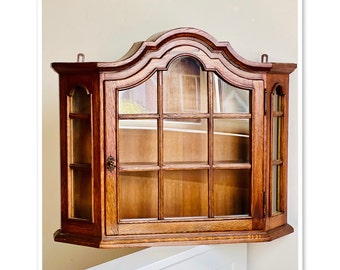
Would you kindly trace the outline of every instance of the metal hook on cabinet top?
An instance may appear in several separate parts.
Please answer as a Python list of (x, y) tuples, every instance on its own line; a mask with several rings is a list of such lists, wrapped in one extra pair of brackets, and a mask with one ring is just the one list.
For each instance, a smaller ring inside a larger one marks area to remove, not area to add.
[(261, 62), (264, 63), (268, 63), (268, 54), (262, 54), (261, 57)]
[(77, 62), (84, 62), (85, 58), (85, 55), (82, 53), (78, 53), (77, 58)]

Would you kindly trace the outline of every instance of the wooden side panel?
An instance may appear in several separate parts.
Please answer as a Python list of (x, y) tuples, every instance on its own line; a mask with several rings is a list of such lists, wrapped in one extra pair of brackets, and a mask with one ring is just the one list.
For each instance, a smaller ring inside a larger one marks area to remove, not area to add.
[[(92, 205), (90, 209), (92, 209), (87, 220), (83, 219), (73, 218), (72, 215), (73, 207), (71, 202), (72, 198), (72, 182), (73, 166), (71, 158), (72, 156), (70, 142), (71, 127), (70, 120), (72, 118), (70, 109), (69, 99), (71, 92), (75, 89), (80, 86), (88, 89), (91, 99), (91, 107), (94, 108), (94, 100), (98, 100), (97, 91), (98, 82), (97, 82), (97, 73), (78, 73), (74, 74), (60, 74), (60, 133), (61, 155), (61, 198), (62, 216), (61, 229), (62, 233), (70, 233), (94, 235), (100, 235), (100, 217), (97, 211), (100, 207), (100, 190), (96, 199), (95, 199), (93, 194), (88, 201)], [(92, 112), (90, 116), (91, 126), (91, 135), (89, 136), (90, 140), (94, 141), (94, 131), (98, 133), (98, 122), (94, 118)], [(94, 163), (88, 167), (92, 169), (92, 171), (89, 176), (90, 183), (87, 183), (88, 188), (94, 191), (95, 182)], [(88, 150), (93, 152), (93, 143)], [(96, 160), (95, 156), (92, 160)]]
[(264, 224), (263, 223), (264, 214), (263, 199), (263, 177), (264, 179), (263, 170), (263, 141), (264, 137), (263, 133), (264, 105), (264, 88), (263, 81), (254, 81), (253, 100), (253, 105), (252, 112), (253, 110), (252, 121), (252, 190), (252, 215), (254, 219), (253, 222), (253, 229), (263, 229)]
[[(113, 158), (115, 164), (117, 164), (116, 143), (116, 95), (115, 91), (116, 91), (114, 82), (105, 82), (104, 88), (105, 88), (104, 94), (105, 130), (105, 164), (107, 164), (109, 156)], [(117, 234), (117, 210), (116, 206), (117, 202), (116, 177), (116, 166), (111, 170), (105, 167), (105, 217), (106, 235), (112, 235)]]
[(271, 191), (272, 187), (271, 181), (272, 145), (272, 119), (270, 103), (268, 101), (267, 127), (267, 132), (268, 140), (266, 141), (267, 149), (267, 162), (266, 183), (266, 187), (268, 191), (267, 202), (267, 207), (268, 217), (266, 223), (266, 229), (272, 229), (287, 223), (287, 205), (288, 167), (288, 124), (289, 102), (289, 74), (267, 74), (267, 84), (268, 100), (271, 98), (274, 87), (278, 85), (282, 88), (283, 93), (282, 100), (283, 122), (282, 129), (283, 131), (281, 135), (281, 152), (283, 162), (281, 166), (282, 174), (281, 173), (280, 194), (280, 208), (282, 212), (276, 213), (273, 212), (271, 207), (272, 203)]

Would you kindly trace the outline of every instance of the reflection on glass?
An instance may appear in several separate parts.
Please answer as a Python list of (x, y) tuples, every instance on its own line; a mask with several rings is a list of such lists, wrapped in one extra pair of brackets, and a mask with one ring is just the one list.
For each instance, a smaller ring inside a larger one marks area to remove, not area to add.
[(158, 150), (157, 127), (157, 120), (150, 119), (146, 120), (119, 120), (118, 144), (119, 162), (129, 164), (157, 164), (158, 160)]
[(157, 72), (153, 76), (143, 83), (130, 89), (124, 90), (119, 91), (119, 114), (136, 114), (153, 113), (157, 113)]
[(202, 71), (200, 63), (192, 57), (181, 57), (174, 60), (168, 70), (164, 72), (163, 95), (163, 99), (164, 103), (163, 107), (164, 113), (207, 113), (207, 72)]
[(164, 163), (182, 163), (186, 162), (199, 163), (203, 163), (207, 164), (208, 160), (208, 146), (207, 119), (197, 120), (180, 119), (176, 121), (166, 120), (164, 122)]
[(76, 218), (91, 220), (92, 218), (92, 197), (91, 174), (91, 170), (73, 169), (72, 172), (72, 189), (71, 212), (71, 217)]
[(120, 193), (119, 214), (120, 219), (152, 218), (158, 218), (158, 172), (121, 172), (119, 176), (120, 178)]
[(164, 171), (164, 214), (165, 218), (176, 217), (208, 217), (208, 174), (206, 170), (190, 170), (186, 171)]
[(214, 160), (216, 163), (221, 162), (249, 162), (250, 156), (249, 132), (250, 128), (250, 119), (214, 119)]
[(240, 215), (249, 214), (250, 204), (250, 200), (249, 196), (250, 192), (250, 178), (251, 180), (250, 170), (214, 170), (214, 192), (215, 216)]
[(214, 107), (214, 113), (250, 113), (250, 91), (237, 88), (226, 82), (219, 77), (215, 73), (213, 76)]

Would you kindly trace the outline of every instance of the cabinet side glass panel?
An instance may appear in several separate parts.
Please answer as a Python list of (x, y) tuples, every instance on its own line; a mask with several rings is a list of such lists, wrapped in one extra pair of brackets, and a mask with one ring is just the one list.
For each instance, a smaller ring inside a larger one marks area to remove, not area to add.
[(86, 119), (72, 118), (71, 121), (71, 139), (72, 143), (70, 144), (71, 148), (72, 158), (72, 163), (76, 164), (81, 163), (85, 163), (90, 165), (92, 157), (91, 144), (91, 123), (90, 119)]
[(281, 92), (281, 88), (279, 85), (274, 91), (272, 95), (272, 149), (272, 159), (271, 182), (271, 204), (272, 214), (278, 213), (282, 212), (282, 206), (280, 201), (282, 189), (282, 166), (283, 162), (282, 157), (282, 139), (283, 117), (284, 117), (282, 109), (283, 96)]
[(69, 150), (69, 178), (70, 182), (69, 187), (69, 214), (70, 218), (92, 220), (92, 205), (93, 201), (92, 194), (92, 143), (91, 120), (91, 96), (86, 88), (79, 86), (72, 90), (69, 97)]
[(72, 205), (73, 205), (71, 213), (71, 217), (76, 218), (91, 220), (92, 216), (92, 196), (91, 173), (91, 169), (86, 169), (76, 168), (72, 170)]
[(91, 108), (90, 95), (88, 91), (85, 86), (79, 86), (74, 89), (72, 89), (70, 94), (71, 98), (70, 107), (69, 109), (71, 113), (80, 114), (90, 114), (91, 112)]
[(281, 166), (272, 166), (272, 213), (281, 212), (280, 201), (280, 190), (281, 174), (281, 170), (280, 172)]

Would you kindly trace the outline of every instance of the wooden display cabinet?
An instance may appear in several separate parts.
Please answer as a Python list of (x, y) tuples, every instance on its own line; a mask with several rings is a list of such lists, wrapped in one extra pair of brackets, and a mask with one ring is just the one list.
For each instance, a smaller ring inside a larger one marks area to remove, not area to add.
[(144, 42), (135, 43), (124, 57), (114, 62), (91, 62), (53, 63), (52, 67), (59, 74), (60, 94), (61, 188), (61, 229), (55, 233), (55, 241), (104, 248), (138, 246), (231, 243), (269, 241), (293, 232), (293, 228), (287, 224), (287, 159), (289, 74), (295, 70), (297, 64), (269, 63), (265, 54), (261, 63), (252, 62), (244, 59), (235, 53), (228, 42), (219, 42), (203, 31), (191, 28), (179, 28), (155, 35)]

